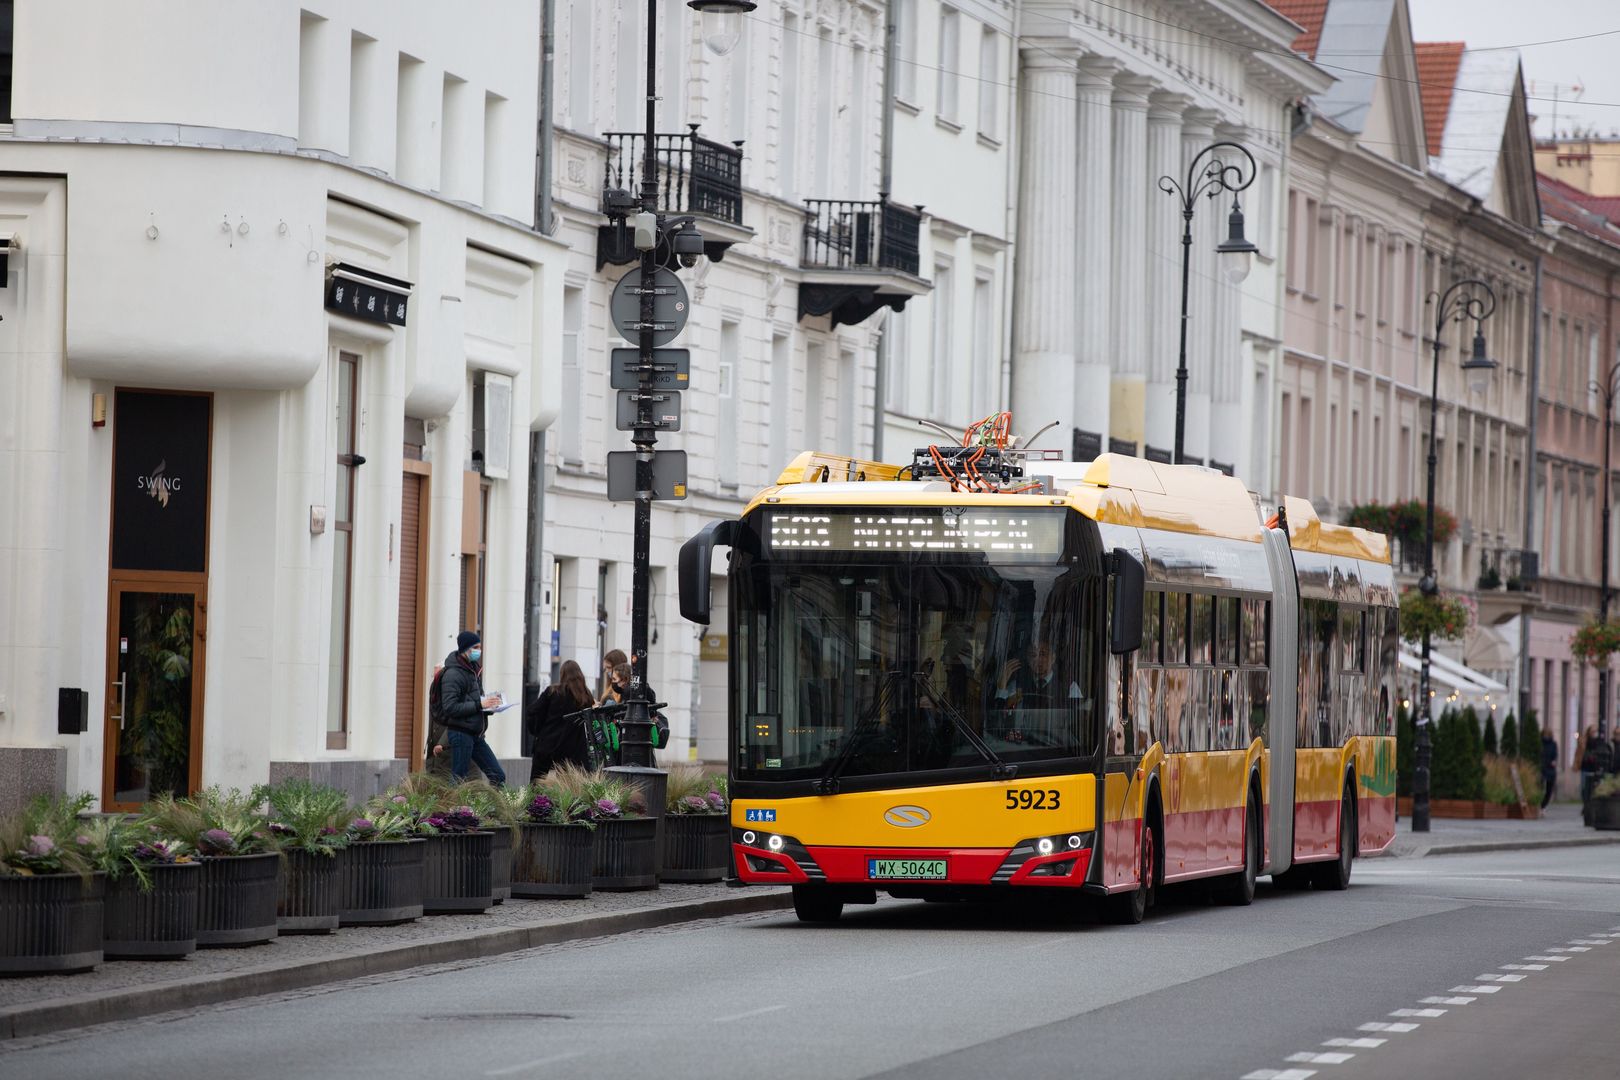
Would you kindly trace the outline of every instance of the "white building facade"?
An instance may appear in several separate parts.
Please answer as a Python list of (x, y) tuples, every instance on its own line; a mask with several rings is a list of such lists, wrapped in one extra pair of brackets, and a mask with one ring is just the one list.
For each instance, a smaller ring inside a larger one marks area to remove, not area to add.
[[(1248, 238), (1261, 250), (1247, 279), (1236, 285), (1222, 271), (1214, 247), (1226, 238), (1231, 197), (1199, 198), (1194, 212), (1188, 311), (1186, 459), (1234, 472), (1268, 496), (1272, 393), (1282, 337), (1280, 258), (1285, 243), (1280, 192), (1285, 188), (1293, 102), (1330, 85), (1330, 77), (1288, 49), (1298, 28), (1262, 2), (1126, 2), (1106, 7), (1045, 0), (1020, 4), (1016, 302), (1012, 327), (1011, 404), (1023, 427), (1056, 420), (1077, 457), (1110, 450), (1168, 461), (1174, 446), (1181, 283), (1182, 203), (1159, 186), (1165, 176), (1184, 187), (1197, 154), (1218, 140), (1241, 144), (1256, 160), (1256, 177), (1242, 196)], [(1226, 150), (1220, 160), (1237, 166), (1242, 156)]]
[[(273, 0), (248, 6), (23, 0), (8, 7), (14, 61), (9, 114), (0, 118), (0, 233), (10, 235), (0, 308), (0, 504), (27, 512), (0, 514), (0, 790), (12, 799), (49, 789), (97, 792), (104, 807), (134, 807), (158, 792), (303, 775), (370, 792), (420, 760), (427, 680), (465, 626), (485, 635), (485, 686), (515, 695), (521, 687), (528, 433), (556, 415), (564, 251), (532, 230), (540, 16), (523, 0), (490, 0), (475, 19), (426, 0)], [(498, 720), (490, 738), (503, 757), (519, 754), (518, 724)]]

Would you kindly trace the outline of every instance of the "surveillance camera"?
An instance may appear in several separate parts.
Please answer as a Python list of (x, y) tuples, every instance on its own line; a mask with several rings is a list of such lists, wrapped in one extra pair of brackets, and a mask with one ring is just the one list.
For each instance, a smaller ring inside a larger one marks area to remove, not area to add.
[(698, 229), (689, 226), (675, 231), (671, 238), (671, 248), (683, 267), (690, 268), (696, 265), (697, 259), (705, 253), (704, 239)]
[(695, 266), (700, 256), (692, 253), (681, 253), (678, 257), (682, 266), (686, 268), (691, 268)]

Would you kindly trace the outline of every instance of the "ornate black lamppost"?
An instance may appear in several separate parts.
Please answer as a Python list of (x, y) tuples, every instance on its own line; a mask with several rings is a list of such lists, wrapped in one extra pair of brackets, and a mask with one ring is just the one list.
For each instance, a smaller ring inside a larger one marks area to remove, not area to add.
[[(1439, 592), (1433, 554), (1437, 457), (1436, 432), (1440, 356), (1445, 323), (1473, 319), (1475, 327), (1470, 357), (1461, 364), (1471, 392), (1484, 392), (1496, 363), (1488, 358), (1481, 323), (1495, 311), (1496, 297), (1488, 284), (1475, 278), (1457, 281), (1441, 294), (1431, 294), (1428, 301), (1434, 303), (1433, 368), (1430, 404), (1430, 429), (1427, 460), (1427, 482), (1424, 573), (1418, 584), (1421, 595), (1433, 599)], [(1420, 714), (1417, 721), (1412, 813), (1412, 831), (1430, 831), (1431, 697), (1430, 685), (1431, 635), (1426, 628), (1423, 634), (1420, 685)]]
[[(1228, 236), (1216, 249), (1217, 253), (1234, 256), (1225, 262), (1225, 273), (1235, 283), (1241, 283), (1247, 276), (1258, 248), (1244, 236), (1244, 217), (1237, 194), (1252, 185), (1256, 175), (1256, 166), (1252, 155), (1238, 143), (1224, 141), (1214, 143), (1200, 151), (1189, 164), (1184, 183), (1167, 174), (1157, 181), (1162, 191), (1180, 198), (1183, 219), (1181, 303), (1179, 359), (1176, 376), (1176, 415), (1174, 461), (1180, 464), (1184, 459), (1187, 370), (1187, 348), (1190, 260), (1194, 211), (1199, 196), (1214, 197), (1222, 192), (1233, 193)], [(1217, 152), (1230, 149), (1242, 156), (1244, 164), (1227, 164)]]
[[(1602, 395), (1604, 404), (1603, 440), (1604, 444), (1602, 530), (1601, 574), (1599, 616), (1600, 623), (1606, 624), (1608, 620), (1610, 597), (1609, 580), (1610, 570), (1611, 518), (1611, 457), (1613, 410), (1616, 395), (1620, 392), (1617, 380), (1620, 375), (1620, 361), (1609, 369), (1604, 383), (1591, 382), (1590, 389)], [(1607, 737), (1607, 721), (1609, 714), (1609, 662), (1606, 656), (1599, 672), (1598, 703), (1598, 734), (1600, 739)]]

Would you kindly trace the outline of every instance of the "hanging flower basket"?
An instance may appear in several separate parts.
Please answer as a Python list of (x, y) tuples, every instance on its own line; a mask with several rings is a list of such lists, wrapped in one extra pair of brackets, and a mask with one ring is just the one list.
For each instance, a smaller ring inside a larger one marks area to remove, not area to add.
[(1590, 622), (1581, 627), (1571, 636), (1569, 646), (1571, 655), (1583, 664), (1605, 666), (1610, 656), (1620, 650), (1620, 622), (1611, 620), (1607, 622)]
[[(1344, 524), (1385, 534), (1399, 541), (1404, 548), (1415, 548), (1423, 544), (1426, 530), (1426, 504), (1415, 499), (1391, 504), (1371, 503), (1353, 506), (1345, 518)], [(1455, 535), (1458, 525), (1456, 517), (1444, 509), (1436, 507), (1434, 515), (1434, 540), (1437, 545), (1444, 545)]]
[(1413, 587), (1402, 591), (1399, 604), (1400, 636), (1409, 643), (1421, 641), (1426, 631), (1431, 638), (1447, 640), (1460, 640), (1466, 633), (1473, 620), (1473, 607), (1464, 599), (1454, 595), (1442, 594), (1426, 596)]

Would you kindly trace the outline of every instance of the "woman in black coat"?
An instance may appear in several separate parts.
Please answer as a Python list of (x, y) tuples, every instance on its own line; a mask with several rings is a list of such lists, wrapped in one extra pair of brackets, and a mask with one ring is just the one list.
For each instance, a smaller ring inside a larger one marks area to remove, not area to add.
[(589, 768), (584, 727), (577, 719), (567, 719), (569, 715), (591, 707), (595, 702), (576, 661), (568, 660), (562, 664), (558, 681), (545, 689), (528, 708), (525, 718), (526, 726), (533, 739), (531, 782), (538, 780), (558, 765), (574, 764), (582, 768)]

